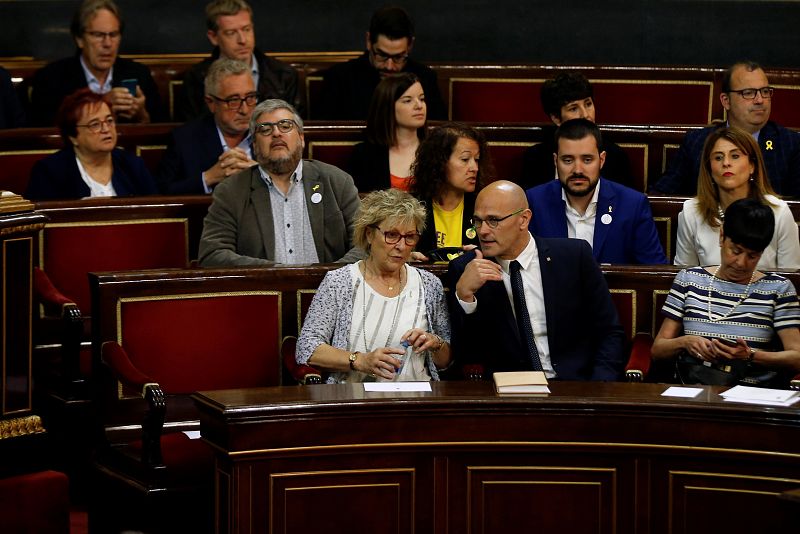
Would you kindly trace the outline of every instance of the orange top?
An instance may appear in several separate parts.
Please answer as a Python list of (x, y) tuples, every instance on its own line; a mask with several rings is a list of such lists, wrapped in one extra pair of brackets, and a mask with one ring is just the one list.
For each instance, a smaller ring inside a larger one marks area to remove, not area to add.
[(410, 188), (411, 182), (413, 176), (404, 177), (400, 177), (390, 174), (391, 187), (404, 191), (408, 192)]

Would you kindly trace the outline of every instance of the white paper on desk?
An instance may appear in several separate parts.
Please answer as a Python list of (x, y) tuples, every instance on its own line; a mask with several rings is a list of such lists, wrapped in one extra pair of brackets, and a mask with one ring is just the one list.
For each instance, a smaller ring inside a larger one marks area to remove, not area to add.
[(370, 392), (432, 392), (430, 382), (365, 382), (364, 387), (365, 391)]
[(661, 396), (676, 397), (689, 398), (693, 398), (699, 395), (703, 390), (702, 388), (680, 387), (672, 386), (662, 392)]
[(768, 401), (775, 402), (786, 402), (798, 395), (798, 391), (772, 389), (766, 388), (758, 388), (738, 385), (720, 394), (725, 400), (731, 400), (735, 399), (740, 400)]
[(196, 431), (184, 431), (183, 433), (190, 439), (198, 439), (202, 436), (200, 436), (200, 431), (198, 430)]
[(800, 401), (800, 397), (794, 397), (786, 401), (779, 401), (759, 400), (751, 399), (729, 398), (724, 398), (724, 401), (729, 402), (743, 403), (757, 405), (775, 406), (782, 407), (787, 407), (792, 405)]

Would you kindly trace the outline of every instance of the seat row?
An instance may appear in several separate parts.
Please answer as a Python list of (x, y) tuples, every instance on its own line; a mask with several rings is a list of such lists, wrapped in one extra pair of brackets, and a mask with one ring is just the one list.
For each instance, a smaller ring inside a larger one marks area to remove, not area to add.
[[(726, 118), (718, 97), (721, 91), (723, 68), (653, 66), (496, 64), (435, 63), (430, 65), (438, 73), (438, 82), (451, 120), (467, 122), (548, 122), (548, 118), (541, 109), (539, 91), (544, 81), (565, 70), (581, 71), (595, 85), (595, 99), (603, 104), (601, 122), (608, 124), (699, 125)], [(124, 55), (149, 67), (161, 94), (162, 102), (168, 104), (169, 117), (174, 120), (176, 103), (183, 98), (183, 76), (190, 66), (206, 58), (201, 54)], [(322, 92), (321, 71), (335, 63), (358, 57), (360, 52), (337, 53), (284, 53), (271, 55), (290, 64), (298, 71), (308, 118), (312, 120)], [(772, 119), (788, 127), (800, 127), (800, 71), (772, 69), (766, 72), (781, 102), (772, 112)], [(33, 74), (46, 63), (40, 60), (6, 58), (0, 62), (18, 81), (18, 88), (25, 100)]]
[[(605, 126), (601, 130), (624, 149), (629, 157), (636, 189), (645, 192), (649, 183), (660, 177), (673, 154), (677, 151), (684, 136), (691, 127)], [(54, 128), (31, 128), (9, 131), (0, 131), (0, 188), (20, 193), (25, 191), (32, 167), (37, 160), (60, 149), (63, 143)], [(486, 135), (498, 178), (519, 181), (522, 174), (524, 150), (542, 141), (548, 130), (543, 124), (529, 124), (509, 125), (498, 124), (475, 126)], [(363, 125), (358, 123), (310, 123), (305, 124), (306, 157), (329, 163), (348, 171), (354, 145), (363, 140)], [(171, 131), (177, 125), (164, 123), (147, 125), (118, 125), (118, 145), (143, 158), (151, 172), (155, 173), (171, 138)]]

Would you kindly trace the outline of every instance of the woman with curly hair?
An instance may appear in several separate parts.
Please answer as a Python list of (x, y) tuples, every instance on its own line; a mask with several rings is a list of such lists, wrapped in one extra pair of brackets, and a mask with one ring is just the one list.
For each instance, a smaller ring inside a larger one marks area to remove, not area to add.
[[(446, 123), (431, 131), (419, 147), (412, 170), (414, 177), (411, 187), (411, 193), (429, 206), (425, 230), (417, 247), (422, 254), (438, 249), (461, 248), (465, 246), (478, 244), (477, 233), (470, 223), (474, 208), (475, 198), (483, 183), (493, 173), (485, 137), (474, 128), (458, 123)], [(419, 255), (418, 259), (429, 260), (427, 256)], [(450, 259), (446, 256), (437, 259)]]

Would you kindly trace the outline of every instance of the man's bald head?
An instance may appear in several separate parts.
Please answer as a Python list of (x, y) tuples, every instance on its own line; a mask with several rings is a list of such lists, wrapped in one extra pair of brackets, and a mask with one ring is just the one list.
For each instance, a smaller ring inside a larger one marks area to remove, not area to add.
[[(526, 197), (521, 187), (511, 181), (499, 180), (488, 185), (477, 195), (473, 220), (475, 221), (482, 250), (485, 256), (503, 259), (515, 259), (527, 245), (529, 240), (528, 226), (531, 216)], [(478, 228), (478, 221), (482, 222)]]

